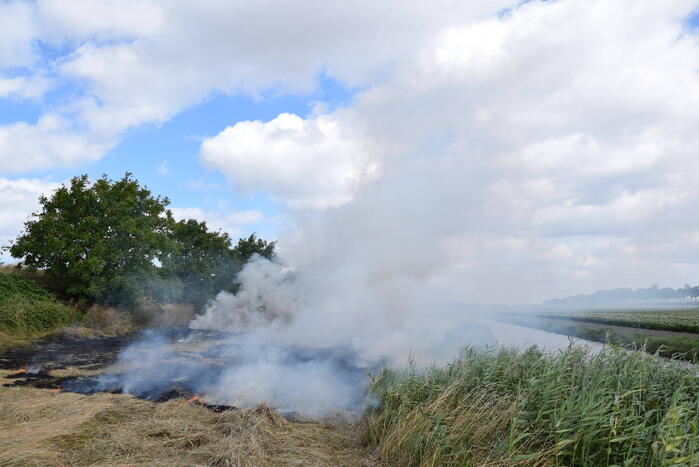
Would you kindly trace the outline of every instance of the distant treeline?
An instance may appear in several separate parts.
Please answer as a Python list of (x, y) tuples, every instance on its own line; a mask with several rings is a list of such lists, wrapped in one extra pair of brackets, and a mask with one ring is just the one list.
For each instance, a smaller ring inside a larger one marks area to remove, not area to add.
[(675, 289), (667, 287), (661, 289), (658, 285), (653, 285), (647, 288), (641, 288), (637, 289), (625, 288), (600, 290), (590, 294), (583, 294), (572, 296), (547, 300), (543, 302), (544, 305), (555, 306), (572, 306), (579, 305), (583, 306), (608, 304), (624, 302), (641, 304), (644, 303), (679, 303), (699, 301), (699, 285), (694, 287), (686, 284), (681, 288)]

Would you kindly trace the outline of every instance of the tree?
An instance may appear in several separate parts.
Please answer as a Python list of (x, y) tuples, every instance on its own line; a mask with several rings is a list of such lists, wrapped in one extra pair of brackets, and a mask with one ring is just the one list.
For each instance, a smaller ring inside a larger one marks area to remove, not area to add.
[(170, 297), (185, 302), (194, 304), (199, 308), (208, 300), (223, 290), (234, 292), (239, 288), (234, 277), (255, 254), (271, 259), (274, 253), (275, 242), (268, 242), (257, 237), (255, 232), (246, 238), (239, 239), (237, 244), (233, 249), (230, 237), (226, 232), (210, 231), (205, 223), (190, 219), (172, 223), (171, 234), (176, 246), (172, 253), (167, 256), (163, 263), (163, 273), (172, 280), (164, 282), (170, 285), (169, 292), (179, 288), (179, 292), (170, 292)]
[(208, 230), (206, 223), (190, 219), (172, 223), (171, 236), (177, 248), (164, 260), (163, 267), (164, 273), (177, 281), (181, 291), (177, 299), (200, 306), (220, 291), (227, 289), (233, 284), (235, 275), (239, 272), (243, 264), (233, 249), (229, 235), (225, 233)]
[(254, 254), (257, 254), (268, 259), (272, 259), (275, 250), (276, 242), (269, 242), (257, 237), (255, 233), (253, 233), (247, 238), (240, 238), (234, 250), (234, 252), (238, 259), (241, 265), (246, 263), (251, 259)]
[(10, 254), (31, 270), (44, 269), (49, 279), (69, 296), (83, 301), (133, 305), (139, 297), (147, 293), (147, 288), (153, 278), (159, 275), (158, 265), (175, 248), (169, 229), (173, 222), (171, 212), (166, 209), (169, 199), (153, 195), (127, 172), (122, 179), (113, 182), (104, 175), (92, 184), (86, 175), (72, 178), (67, 186), (62, 186), (50, 197), (40, 196), (41, 211), (33, 213), (25, 225), (25, 230), (9, 248)]

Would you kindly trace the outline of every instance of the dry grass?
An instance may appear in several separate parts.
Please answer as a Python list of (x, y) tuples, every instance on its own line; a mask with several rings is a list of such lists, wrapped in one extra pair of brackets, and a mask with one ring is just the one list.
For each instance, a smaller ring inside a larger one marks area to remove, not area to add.
[[(215, 413), (203, 407), (178, 400), (161, 403), (153, 403), (122, 395), (98, 394), (89, 396), (38, 389), (0, 387), (0, 465), (228, 465), (245, 466), (288, 465), (372, 465), (365, 449), (361, 446), (355, 425), (348, 422), (303, 423), (289, 422), (272, 410), (262, 406), (246, 410)], [(7, 375), (8, 371), (0, 371), (0, 379)]]
[(158, 327), (177, 328), (186, 327), (196, 316), (194, 304), (164, 304), (160, 306), (161, 312), (156, 315), (152, 324)]
[(100, 331), (105, 335), (115, 336), (124, 335), (134, 331), (134, 327), (133, 320), (126, 314), (112, 307), (97, 305), (92, 305), (85, 313), (82, 317), (81, 322), (82, 326), (91, 329)]

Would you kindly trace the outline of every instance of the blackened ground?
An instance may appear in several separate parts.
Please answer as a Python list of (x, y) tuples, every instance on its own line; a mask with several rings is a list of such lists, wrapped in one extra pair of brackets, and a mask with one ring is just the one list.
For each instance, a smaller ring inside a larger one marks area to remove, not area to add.
[[(207, 400), (208, 388), (219, 385), (225, 372), (238, 366), (258, 362), (260, 358), (273, 358), (272, 363), (287, 368), (301, 367), (311, 362), (334, 369), (337, 378), (342, 378), (348, 386), (356, 389), (353, 399), (339, 409), (352, 410), (364, 403), (363, 389), (367, 370), (351, 350), (342, 348), (322, 349), (299, 347), (284, 348), (270, 345), (248, 352), (247, 342), (242, 335), (226, 333), (182, 330), (146, 331), (132, 338), (103, 338), (53, 342), (11, 351), (0, 358), (0, 369), (14, 370), (1, 384), (5, 386), (25, 386), (85, 394), (105, 393), (128, 394), (141, 399), (157, 402), (182, 399), (218, 412), (236, 408), (227, 400)], [(294, 419), (299, 415), (290, 408), (276, 408), (287, 418)]]
[(64, 370), (72, 367), (82, 372), (89, 371), (95, 371), (108, 366), (117, 360), (119, 352), (133, 339), (128, 337), (105, 337), (101, 338), (36, 342), (30, 345), (8, 350), (0, 356), (0, 369), (16, 371), (8, 375), (2, 383), (5, 387), (20, 386), (25, 386), (50, 389), (61, 389), (65, 382), (75, 378), (59, 377), (53, 373), (57, 370)]
[(94, 370), (108, 366), (115, 361), (119, 353), (132, 339), (128, 337), (106, 337), (102, 338), (33, 343), (29, 346), (9, 350), (0, 356), (0, 369), (12, 370), (17, 369), (27, 369), (29, 374), (35, 368), (34, 372), (79, 367), (84, 370)]

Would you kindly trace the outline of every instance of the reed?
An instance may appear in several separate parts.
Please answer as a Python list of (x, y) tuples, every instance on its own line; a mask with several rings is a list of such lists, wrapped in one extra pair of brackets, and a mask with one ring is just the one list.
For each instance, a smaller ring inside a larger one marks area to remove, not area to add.
[(384, 460), (401, 465), (556, 465), (579, 466), (621, 465), (699, 465), (699, 380), (695, 370), (639, 352), (608, 348), (593, 356), (584, 348), (572, 346), (552, 356), (533, 348), (521, 353), (513, 350), (481, 351), (466, 349), (460, 358), (448, 365), (419, 371), (413, 364), (404, 370), (385, 370), (375, 380), (371, 389), (377, 405), (366, 413), (365, 443), (377, 447)]

